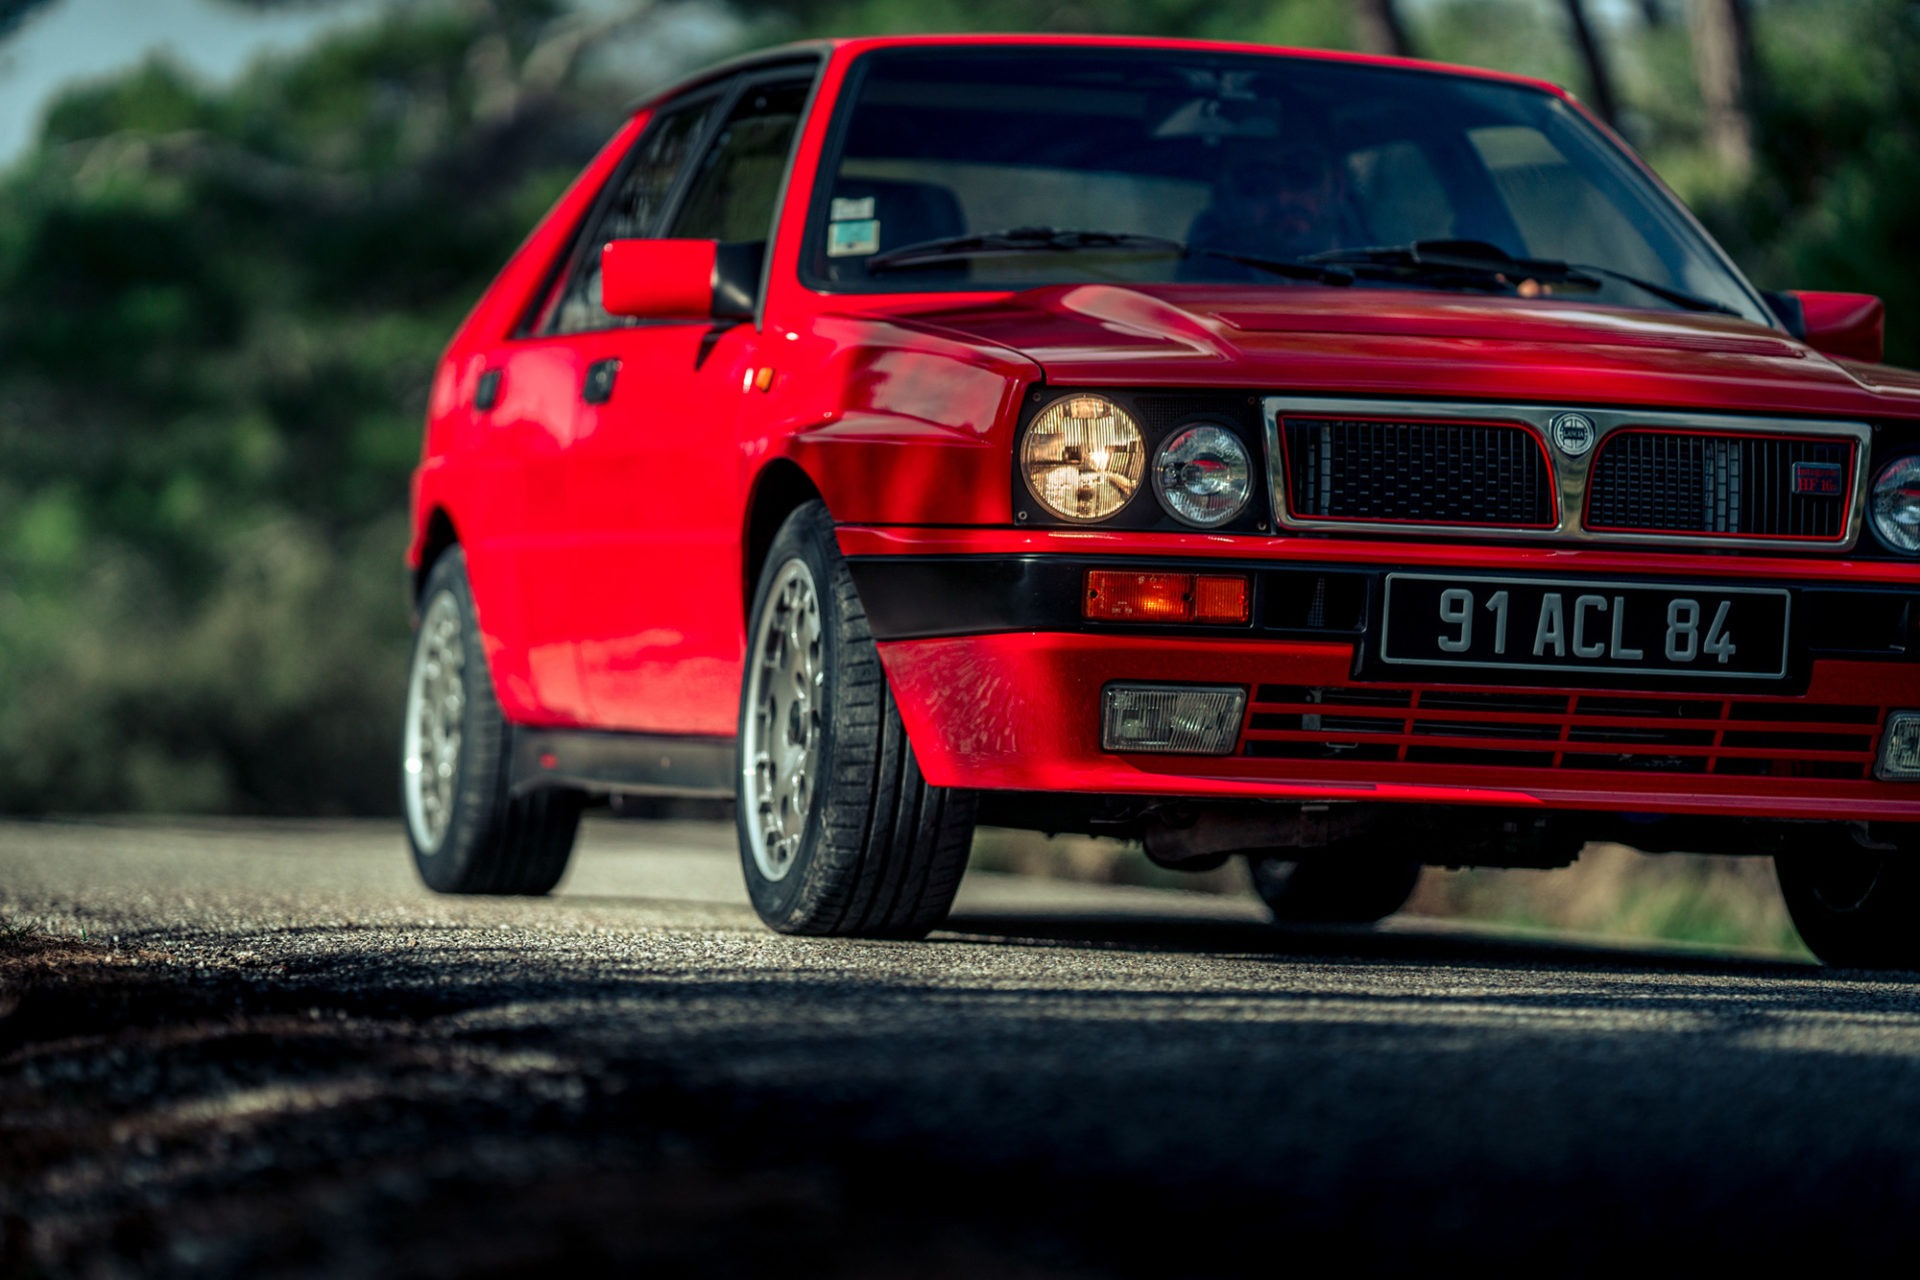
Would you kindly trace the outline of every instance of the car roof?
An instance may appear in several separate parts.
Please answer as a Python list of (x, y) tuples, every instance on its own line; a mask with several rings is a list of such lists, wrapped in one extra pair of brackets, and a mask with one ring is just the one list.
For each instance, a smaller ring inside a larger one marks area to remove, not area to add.
[(1530, 87), (1570, 100), (1574, 95), (1549, 81), (1501, 71), (1416, 59), (1324, 49), (1287, 47), (1246, 42), (1156, 37), (1047, 33), (970, 33), (857, 36), (805, 40), (761, 49), (706, 68), (636, 101), (630, 110), (636, 112), (650, 108), (661, 101), (745, 70), (827, 57), (837, 52), (855, 55), (885, 48), (1037, 47), (1154, 50), (1181, 53), (1224, 53), (1281, 57), (1447, 74)]

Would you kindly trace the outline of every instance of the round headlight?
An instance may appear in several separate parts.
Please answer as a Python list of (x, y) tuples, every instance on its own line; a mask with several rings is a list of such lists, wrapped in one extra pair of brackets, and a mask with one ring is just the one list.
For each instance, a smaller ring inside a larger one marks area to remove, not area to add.
[(1179, 520), (1201, 527), (1214, 527), (1230, 521), (1244, 509), (1250, 496), (1252, 469), (1246, 447), (1235, 432), (1214, 424), (1200, 424), (1175, 433), (1161, 446), (1154, 463), (1153, 482), (1162, 505)]
[(1875, 480), (1871, 496), (1871, 523), (1878, 538), (1891, 549), (1908, 554), (1920, 553), (1920, 456), (1909, 456), (1893, 461), (1881, 470)]
[(1120, 406), (1103, 396), (1084, 394), (1065, 397), (1044, 409), (1029, 426), (1021, 447), (1021, 470), (1029, 490), (1037, 501), (1057, 516), (1077, 523), (1103, 520), (1124, 508), (1137, 492), (1145, 467), (1144, 441), (1137, 424)]

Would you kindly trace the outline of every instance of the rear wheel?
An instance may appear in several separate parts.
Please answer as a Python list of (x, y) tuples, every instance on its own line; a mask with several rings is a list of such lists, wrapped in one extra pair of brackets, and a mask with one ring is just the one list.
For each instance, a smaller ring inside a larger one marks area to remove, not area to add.
[(964, 869), (974, 826), (973, 793), (932, 786), (920, 774), (824, 504), (812, 501), (795, 510), (776, 535), (753, 600), (740, 716), (736, 814), (744, 873), (751, 900), (764, 922), (781, 932), (837, 936), (920, 937), (945, 918)]
[(1404, 907), (1418, 882), (1421, 869), (1418, 863), (1362, 857), (1343, 853), (1294, 861), (1275, 855), (1252, 854), (1248, 856), (1254, 887), (1278, 923), (1372, 924)]
[(1841, 967), (1920, 969), (1920, 856), (1903, 850), (1887, 852), (1839, 847), (1775, 857), (1777, 876), (1788, 911), (1803, 941), (1822, 962)]
[(409, 668), (402, 748), (401, 790), (409, 842), (420, 877), (433, 889), (449, 893), (537, 895), (550, 891), (565, 872), (585, 800), (578, 791), (545, 788), (516, 798), (510, 794), (510, 732), (491, 686), (460, 548), (445, 552), (428, 575)]

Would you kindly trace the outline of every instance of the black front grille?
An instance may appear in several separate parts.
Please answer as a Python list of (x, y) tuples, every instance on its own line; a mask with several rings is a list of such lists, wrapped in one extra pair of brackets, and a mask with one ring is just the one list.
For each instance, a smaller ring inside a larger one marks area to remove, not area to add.
[(1629, 428), (1612, 433), (1603, 442), (1590, 479), (1586, 527), (1601, 531), (1636, 531), (1831, 541), (1845, 540), (1848, 501), (1853, 485), (1853, 444), (1849, 440), (1795, 437), (1728, 436)]
[(1302, 519), (1397, 522), (1503, 528), (1552, 528), (1554, 521), (1552, 489), (1543, 448), (1531, 431), (1509, 424), (1289, 418), (1282, 423), (1286, 443), (1287, 491), (1292, 515)]

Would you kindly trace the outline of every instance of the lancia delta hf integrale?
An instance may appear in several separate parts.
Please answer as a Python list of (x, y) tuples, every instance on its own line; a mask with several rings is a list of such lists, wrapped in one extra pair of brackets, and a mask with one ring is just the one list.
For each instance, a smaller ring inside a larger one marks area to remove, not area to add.
[(1403, 904), (1422, 865), (1562, 866), (1588, 841), (1775, 857), (1787, 904), (1811, 948), (1835, 963), (1920, 964), (1920, 377), (1881, 366), (1882, 308), (1866, 295), (1759, 293), (1647, 168), (1561, 90), (1525, 79), (1414, 63), (1219, 44), (1064, 37), (925, 37), (808, 43), (721, 66), (641, 105), (511, 260), (454, 339), (434, 378), (409, 551), (418, 611), (402, 748), (406, 823), (424, 880), (444, 892), (543, 893), (558, 881), (588, 800), (617, 793), (733, 797), (749, 895), (767, 924), (790, 933), (920, 936), (946, 914), (977, 823), (1135, 837), (1163, 865), (1201, 869), (1241, 855), (1280, 919), (1373, 921)]

